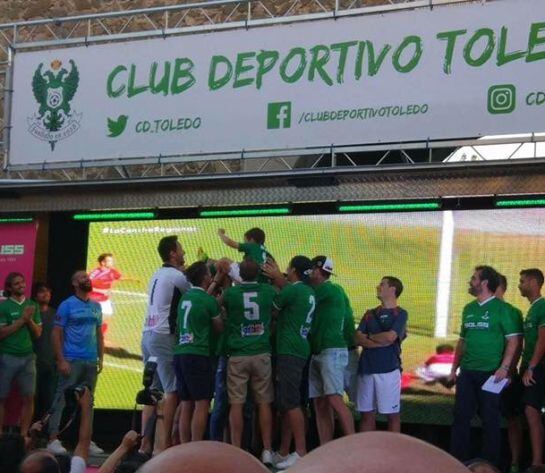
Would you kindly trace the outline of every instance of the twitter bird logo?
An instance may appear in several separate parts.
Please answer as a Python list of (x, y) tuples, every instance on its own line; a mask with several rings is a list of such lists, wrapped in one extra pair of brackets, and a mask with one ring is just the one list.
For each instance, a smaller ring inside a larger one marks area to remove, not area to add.
[(121, 115), (115, 120), (107, 117), (107, 125), (109, 133), (107, 137), (117, 137), (123, 133), (126, 127), (128, 120), (128, 115)]

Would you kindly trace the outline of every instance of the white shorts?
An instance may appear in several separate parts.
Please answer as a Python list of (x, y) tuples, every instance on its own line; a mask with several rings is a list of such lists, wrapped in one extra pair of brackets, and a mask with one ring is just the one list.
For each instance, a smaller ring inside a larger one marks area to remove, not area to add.
[(376, 410), (382, 414), (395, 414), (400, 412), (401, 378), (401, 373), (398, 369), (388, 373), (362, 375), (358, 375), (357, 411), (362, 412), (372, 412)]

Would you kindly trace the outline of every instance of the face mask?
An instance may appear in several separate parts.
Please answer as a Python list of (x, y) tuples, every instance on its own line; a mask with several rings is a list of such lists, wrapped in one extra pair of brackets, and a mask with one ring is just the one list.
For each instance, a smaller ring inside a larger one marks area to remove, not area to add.
[(92, 284), (90, 280), (84, 280), (86, 281), (81, 281), (78, 285), (79, 289), (85, 292), (91, 292), (92, 288)]

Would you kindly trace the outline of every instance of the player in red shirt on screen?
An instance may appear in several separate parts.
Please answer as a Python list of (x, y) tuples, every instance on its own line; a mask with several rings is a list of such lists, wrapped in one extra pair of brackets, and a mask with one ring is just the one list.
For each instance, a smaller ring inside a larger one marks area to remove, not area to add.
[[(123, 277), (121, 273), (114, 267), (114, 259), (112, 253), (102, 253), (97, 259), (99, 266), (92, 270), (89, 274), (91, 281), (93, 290), (90, 294), (90, 298), (101, 305), (103, 318), (107, 320), (113, 316), (114, 312), (112, 302), (110, 298), (112, 288), (117, 281), (137, 281), (136, 279)], [(108, 328), (108, 323), (103, 321), (102, 328), (104, 335)]]
[(446, 384), (454, 361), (454, 346), (447, 344), (437, 345), (435, 354), (430, 356), (425, 362), (423, 366), (417, 368), (416, 371), (417, 376), (427, 383), (432, 384), (438, 382), (442, 384)]

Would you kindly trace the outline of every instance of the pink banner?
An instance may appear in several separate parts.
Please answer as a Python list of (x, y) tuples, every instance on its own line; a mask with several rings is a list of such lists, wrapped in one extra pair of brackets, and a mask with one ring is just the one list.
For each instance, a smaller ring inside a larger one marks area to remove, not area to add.
[(37, 223), (26, 223), (24, 224), (0, 224), (0, 290), (4, 290), (4, 282), (7, 275), (11, 272), (19, 272), (23, 274), (25, 278), (27, 287), (26, 295), (30, 298), (34, 266), (35, 251), (37, 228)]

